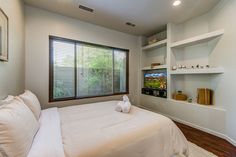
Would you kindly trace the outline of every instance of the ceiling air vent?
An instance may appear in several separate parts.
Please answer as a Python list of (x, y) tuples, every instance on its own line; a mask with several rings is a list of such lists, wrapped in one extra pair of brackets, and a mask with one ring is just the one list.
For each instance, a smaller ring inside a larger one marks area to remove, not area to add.
[(94, 10), (88, 7), (81, 5), (79, 5), (79, 8), (86, 11), (91, 12), (95, 11)]
[(135, 27), (136, 25), (132, 23), (128, 22), (125, 24), (132, 27)]

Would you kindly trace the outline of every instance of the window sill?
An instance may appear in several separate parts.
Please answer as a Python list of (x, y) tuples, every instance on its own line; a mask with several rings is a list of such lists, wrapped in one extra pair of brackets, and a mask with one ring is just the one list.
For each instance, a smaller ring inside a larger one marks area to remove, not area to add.
[(103, 97), (107, 97), (121, 95), (129, 94), (129, 92), (124, 92), (122, 93), (118, 93), (105, 95), (91, 96), (78, 97), (74, 98), (76, 97), (65, 98), (61, 98), (49, 100), (49, 103), (56, 102), (65, 101), (78, 100), (85, 99), (89, 99)]

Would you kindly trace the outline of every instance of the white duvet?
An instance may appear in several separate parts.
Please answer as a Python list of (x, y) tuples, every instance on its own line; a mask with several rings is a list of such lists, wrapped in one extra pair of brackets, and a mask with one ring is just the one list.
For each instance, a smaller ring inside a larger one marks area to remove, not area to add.
[(57, 108), (53, 108), (45, 110), (44, 109), (41, 113), (40, 120), (40, 128), (34, 139), (34, 141), (31, 147), (31, 149), (28, 155), (28, 157), (65, 157), (64, 152), (62, 141), (61, 133), (60, 120), (59, 114)]
[(171, 120), (161, 115), (154, 113), (132, 106), (131, 112), (127, 114), (114, 111), (117, 101), (109, 101), (100, 103), (90, 104), (63, 108), (59, 109), (61, 124), (63, 144), (66, 157), (170, 157), (179, 154), (185, 154), (187, 157), (188, 151), (188, 146), (187, 141), (181, 132)]
[[(53, 115), (58, 114), (54, 127), (52, 123), (46, 127), (42, 122), (41, 124), (44, 131), (42, 131), (40, 127), (39, 133), (44, 135), (37, 135), (28, 157), (106, 157), (166, 157), (183, 156), (188, 157), (188, 145), (187, 141), (182, 133), (171, 120), (161, 115), (132, 106), (130, 114), (126, 114), (114, 111), (117, 101), (108, 101), (110, 102), (105, 102), (90, 104), (61, 108), (57, 110), (53, 110)], [(43, 116), (52, 118), (49, 113), (47, 115), (42, 113), (41, 118)], [(55, 135), (51, 133), (56, 131), (55, 137), (49, 137)], [(51, 130), (47, 137), (47, 131)]]

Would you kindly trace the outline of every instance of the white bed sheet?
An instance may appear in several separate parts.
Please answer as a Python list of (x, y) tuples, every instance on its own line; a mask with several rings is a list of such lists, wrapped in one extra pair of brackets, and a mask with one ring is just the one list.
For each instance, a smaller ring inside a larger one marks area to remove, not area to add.
[(60, 124), (60, 120), (59, 113), (57, 108), (50, 108), (52, 109), (47, 109), (42, 111), (41, 113), (40, 120), (40, 128), (35, 137), (29, 153), (27, 157), (65, 157), (64, 151), (62, 143), (61, 129)]
[(171, 120), (161, 115), (132, 106), (130, 114), (119, 113), (114, 110), (117, 101), (108, 101), (110, 102), (105, 102), (60, 108), (59, 111), (61, 120), (62, 140), (66, 157), (159, 157), (188, 156), (188, 144), (186, 139), (182, 133)]

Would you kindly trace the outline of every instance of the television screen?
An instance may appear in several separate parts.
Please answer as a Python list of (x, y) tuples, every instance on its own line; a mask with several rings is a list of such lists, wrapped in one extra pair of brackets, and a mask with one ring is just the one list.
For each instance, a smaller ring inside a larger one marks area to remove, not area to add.
[(167, 88), (167, 74), (166, 70), (149, 70), (151, 71), (146, 71), (144, 74), (144, 87), (147, 88), (155, 89), (166, 90)]

